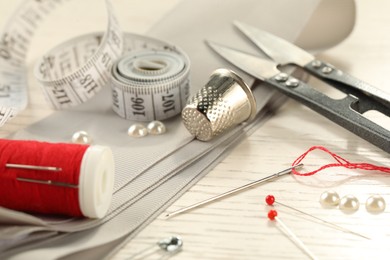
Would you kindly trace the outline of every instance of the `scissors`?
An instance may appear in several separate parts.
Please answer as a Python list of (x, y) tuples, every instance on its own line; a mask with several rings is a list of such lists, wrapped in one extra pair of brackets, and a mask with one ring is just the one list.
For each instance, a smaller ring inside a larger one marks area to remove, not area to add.
[[(390, 153), (390, 131), (363, 116), (364, 113), (370, 110), (375, 110), (390, 118), (390, 95), (348, 74), (328, 63), (318, 60), (311, 54), (287, 41), (272, 34), (241, 22), (234, 22), (235, 26), (262, 51), (271, 59), (266, 59), (216, 43), (207, 40), (208, 45), (217, 53), (232, 64), (256, 78), (273, 86), (283, 93), (303, 104), (341, 126), (389, 153)], [(342, 99), (333, 99), (316, 90), (306, 83), (279, 70), (278, 65), (294, 64), (348, 95)]]

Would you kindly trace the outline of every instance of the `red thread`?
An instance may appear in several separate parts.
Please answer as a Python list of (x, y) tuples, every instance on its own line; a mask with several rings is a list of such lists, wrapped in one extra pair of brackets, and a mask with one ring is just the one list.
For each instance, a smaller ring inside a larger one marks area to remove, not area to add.
[(330, 151), (324, 147), (320, 146), (314, 146), (310, 148), (305, 152), (305, 153), (300, 156), (293, 162), (292, 166), (295, 166), (302, 162), (302, 161), (308, 154), (314, 150), (321, 150), (332, 156), (332, 158), (336, 160), (337, 163), (332, 163), (324, 165), (317, 169), (316, 170), (305, 173), (298, 172), (295, 168), (292, 171), (293, 174), (301, 176), (310, 176), (315, 174), (318, 172), (327, 168), (336, 167), (342, 167), (350, 169), (359, 169), (371, 171), (379, 171), (387, 173), (390, 173), (390, 169), (389, 167), (379, 166), (368, 163), (358, 162), (360, 163), (353, 163)]
[[(0, 205), (4, 207), (21, 211), (51, 214), (69, 215), (78, 217), (82, 216), (78, 196), (79, 189), (45, 184), (31, 183), (18, 180), (17, 178), (23, 178), (47, 181), (48, 180), (70, 184), (78, 185), (79, 179), (81, 161), (88, 146), (84, 145), (60, 143), (51, 143), (32, 141), (8, 140), (0, 139)], [(55, 171), (23, 169), (18, 169), (6, 167), (6, 163), (42, 166), (49, 166), (58, 167), (62, 169), (61, 171)]]

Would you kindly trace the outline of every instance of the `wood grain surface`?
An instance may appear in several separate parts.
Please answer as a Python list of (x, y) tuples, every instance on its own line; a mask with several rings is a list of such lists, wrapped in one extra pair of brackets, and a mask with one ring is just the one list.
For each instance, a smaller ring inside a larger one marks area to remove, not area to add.
[[(273, 194), (278, 201), (300, 210), (370, 237), (367, 239), (329, 227), (293, 210), (278, 205), (274, 207), (283, 221), (319, 259), (388, 259), (390, 254), (390, 206), (381, 214), (371, 214), (365, 208), (365, 202), (370, 195), (378, 194), (390, 203), (390, 176), (376, 172), (341, 169), (329, 169), (311, 177), (286, 176), (279, 179), (169, 219), (165, 219), (165, 214), (284, 169), (290, 166), (293, 161), (310, 147), (316, 145), (324, 146), (353, 162), (367, 162), (390, 167), (390, 158), (388, 154), (296, 102), (289, 100), (274, 116), (247, 138), (227, 157), (204, 178), (119, 251), (112, 259), (127, 259), (135, 253), (150, 247), (160, 239), (173, 235), (180, 235), (185, 242), (182, 251), (170, 257), (174, 259), (307, 259), (307, 255), (291, 241), (278, 224), (267, 219), (268, 206), (263, 202), (266, 195)], [(370, 1), (357, 0), (357, 23), (351, 35), (339, 45), (322, 53), (318, 57), (381, 89), (390, 92), (388, 76), (390, 72), (390, 17), (388, 13), (390, 2), (385, 0)], [(125, 3), (133, 8), (118, 11), (127, 31), (144, 33), (180, 0), (151, 1), (131, 1)], [(29, 75), (30, 85), (30, 103), (27, 109), (0, 129), (0, 137), (4, 138), (13, 133), (52, 113), (32, 75)], [(47, 23), (39, 31), (44, 39), (33, 41), (28, 59), (29, 66), (50, 47), (73, 33), (64, 13), (75, 11), (75, 18), (82, 13), (92, 1), (70, 1), (65, 10), (58, 11), (59, 26), (65, 28), (63, 34), (54, 39), (50, 36), (54, 28)], [(360, 202), (360, 209), (353, 213), (347, 213), (335, 208), (323, 208), (319, 202), (320, 193), (333, 189), (342, 197), (348, 194), (356, 196)], [(316, 152), (305, 160), (305, 170), (311, 170), (332, 160), (325, 154)], [(0, 6), (0, 21), (2, 26), (16, 5), (13, 1), (1, 1)], [(160, 259), (168, 256), (155, 246), (143, 259)], [(369, 116), (390, 130), (390, 120), (375, 114)], [(311, 80), (323, 92), (333, 96), (339, 96), (317, 80)], [(100, 24), (87, 24), (85, 31), (105, 27), (104, 18)]]

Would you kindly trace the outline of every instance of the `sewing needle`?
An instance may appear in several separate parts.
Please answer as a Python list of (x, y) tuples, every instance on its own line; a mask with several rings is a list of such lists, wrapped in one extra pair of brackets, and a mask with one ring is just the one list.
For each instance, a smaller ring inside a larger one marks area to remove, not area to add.
[(273, 174), (258, 180), (252, 182), (237, 188), (231, 190), (226, 192), (210, 198), (194, 204), (178, 210), (167, 214), (166, 217), (168, 218), (173, 216), (184, 212), (195, 208), (200, 206), (211, 202), (221, 198), (238, 192), (244, 190), (261, 183), (280, 177), (287, 174), (290, 174), (293, 169), (302, 167), (303, 165), (304, 164), (299, 164), (292, 167), (286, 169), (277, 173)]
[[(48, 166), (28, 165), (22, 164), (14, 164), (8, 163), (4, 165), (8, 168), (13, 168), (29, 170), (50, 171), (57, 172), (62, 171), (62, 168), (58, 167)], [(15, 178), (19, 181), (25, 182), (42, 184), (58, 186), (73, 188), (78, 188), (78, 185), (60, 182), (58, 182), (50, 180), (39, 180), (27, 178), (19, 177)]]
[(19, 178), (15, 178), (19, 181), (31, 183), (43, 184), (48, 185), (58, 186), (72, 188), (78, 188), (78, 185), (74, 184), (66, 183), (62, 182), (58, 182), (49, 180), (39, 180), (26, 178), (18, 177)]
[(51, 171), (61, 171), (62, 169), (58, 167), (46, 166), (29, 165), (19, 164), (15, 164), (7, 163), (5, 166), (9, 168), (14, 168), (23, 169), (34, 170)]

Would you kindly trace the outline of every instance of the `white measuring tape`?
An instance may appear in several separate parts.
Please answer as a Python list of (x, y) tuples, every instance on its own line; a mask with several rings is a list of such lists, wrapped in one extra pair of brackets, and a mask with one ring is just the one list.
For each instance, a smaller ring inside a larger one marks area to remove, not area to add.
[(188, 77), (189, 71), (189, 66), (188, 59), (183, 54), (173, 49), (169, 51), (165, 50), (147, 50), (130, 53), (117, 61), (112, 68), (112, 77), (113, 109), (122, 117), (129, 119), (141, 121), (162, 120), (171, 117), (180, 113), (187, 100), (189, 93), (189, 81)]
[[(38, 61), (34, 71), (34, 75), (42, 85), (46, 98), (54, 108), (61, 109), (78, 105), (90, 99), (103, 87), (111, 86), (113, 95), (113, 109), (121, 116), (128, 119), (144, 121), (153, 120), (162, 120), (179, 114), (189, 94), (189, 60), (185, 53), (176, 47), (163, 41), (143, 36), (121, 32), (120, 27), (114, 14), (112, 4), (107, 0), (108, 26), (104, 34), (91, 34), (78, 37), (63, 43), (47, 53)], [(29, 43), (38, 24), (47, 13), (62, 1), (56, 0), (36, 1), (28, 0), (15, 14), (6, 27), (0, 43), (0, 126), (27, 106), (27, 91), (25, 61)], [(124, 57), (120, 58), (123, 53), (127, 53)]]

